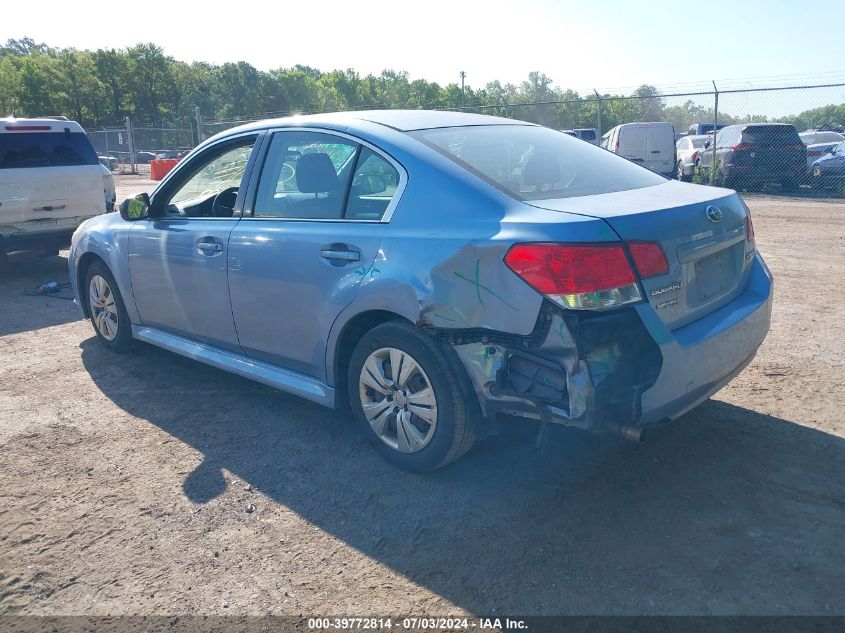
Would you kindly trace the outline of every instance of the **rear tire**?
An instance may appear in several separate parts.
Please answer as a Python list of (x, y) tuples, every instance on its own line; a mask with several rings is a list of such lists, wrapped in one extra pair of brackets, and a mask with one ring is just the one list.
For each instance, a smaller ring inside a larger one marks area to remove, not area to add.
[(81, 301), (87, 301), (88, 313), (98, 339), (106, 348), (119, 353), (129, 352), (134, 346), (131, 330), (131, 324), (116, 282), (108, 267), (102, 261), (98, 260), (90, 265), (85, 274), (85, 284), (79, 293)]
[(375, 327), (361, 338), (350, 359), (347, 382), (349, 400), (353, 414), (370, 442), (383, 457), (398, 467), (412, 471), (426, 471), (441, 467), (457, 459), (470, 449), (475, 439), (475, 427), (480, 415), (477, 399), (464, 370), (453, 351), (413, 326), (402, 321), (392, 321)]

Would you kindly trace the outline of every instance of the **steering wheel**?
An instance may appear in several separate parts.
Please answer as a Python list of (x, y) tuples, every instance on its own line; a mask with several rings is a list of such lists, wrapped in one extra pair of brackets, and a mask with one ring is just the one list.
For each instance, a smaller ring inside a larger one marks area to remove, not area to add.
[(238, 187), (230, 187), (220, 192), (214, 197), (212, 205), (211, 214), (214, 217), (232, 217), (234, 213), (234, 207), (237, 199)]

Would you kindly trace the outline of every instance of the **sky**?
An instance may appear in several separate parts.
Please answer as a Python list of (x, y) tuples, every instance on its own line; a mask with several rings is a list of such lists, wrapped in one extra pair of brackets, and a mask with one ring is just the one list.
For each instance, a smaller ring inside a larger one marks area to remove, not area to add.
[(713, 78), (723, 85), (802, 83), (807, 80), (845, 80), (845, 0), (816, 0), (811, 4), (794, 0), (711, 0), (695, 2), (661, 0), (568, 2), (543, 0), (427, 1), (342, 0), (202, 2), (180, 1), (131, 3), (39, 0), (36, 10), (4, 11), (0, 26), (0, 41), (28, 36), (53, 46), (86, 49), (127, 47), (140, 42), (154, 42), (178, 60), (220, 63), (245, 60), (261, 70), (302, 64), (325, 70), (351, 67), (363, 74), (389, 68), (443, 84), (459, 81), (459, 71), (465, 71), (467, 84), (477, 88), (492, 80), (519, 83), (534, 69), (547, 74), (558, 87), (583, 90), (634, 87), (644, 83), (681, 89), (707, 86)]

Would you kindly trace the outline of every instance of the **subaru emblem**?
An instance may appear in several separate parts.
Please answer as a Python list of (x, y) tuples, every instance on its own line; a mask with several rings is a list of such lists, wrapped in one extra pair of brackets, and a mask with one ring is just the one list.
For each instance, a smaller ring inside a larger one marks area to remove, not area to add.
[(716, 223), (720, 222), (723, 216), (722, 212), (718, 207), (713, 205), (708, 205), (705, 210), (707, 217), (711, 222)]

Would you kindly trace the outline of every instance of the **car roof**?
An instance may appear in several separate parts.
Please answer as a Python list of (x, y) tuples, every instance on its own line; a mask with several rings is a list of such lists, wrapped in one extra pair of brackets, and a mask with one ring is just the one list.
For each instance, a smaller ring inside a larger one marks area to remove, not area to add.
[(77, 122), (73, 121), (50, 118), (29, 118), (25, 119), (10, 117), (0, 118), (0, 133), (15, 133), (16, 131), (39, 132), (63, 132), (67, 130), (74, 133), (84, 133), (83, 129)]
[(490, 125), (536, 125), (528, 122), (479, 114), (448, 111), (420, 110), (362, 110), (353, 111), (305, 115), (258, 121), (226, 131), (228, 132), (256, 130), (274, 127), (305, 126), (311, 125), (354, 126), (356, 121), (375, 123), (404, 132), (426, 129), (452, 127)]

